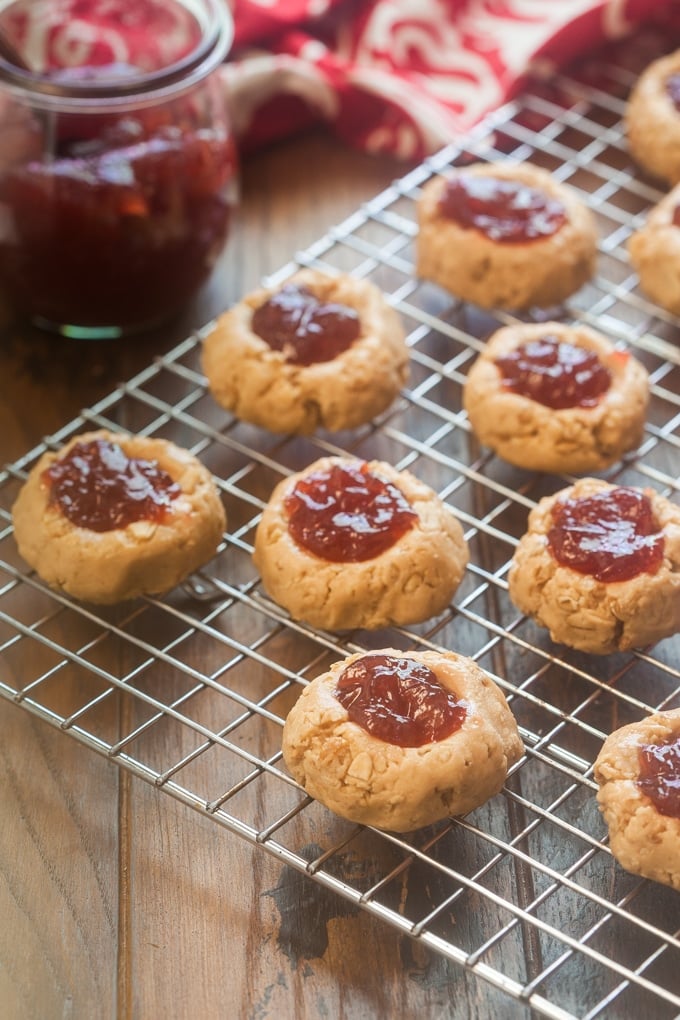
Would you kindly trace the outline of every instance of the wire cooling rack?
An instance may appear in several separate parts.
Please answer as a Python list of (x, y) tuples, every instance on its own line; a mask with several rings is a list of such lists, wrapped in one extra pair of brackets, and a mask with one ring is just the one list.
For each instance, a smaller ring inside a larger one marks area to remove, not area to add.
[[(557, 646), (512, 607), (507, 594), (507, 564), (537, 499), (573, 480), (518, 471), (478, 446), (460, 407), (466, 372), (492, 330), (513, 320), (461, 304), (414, 276), (415, 202), (426, 179), (450, 166), (473, 159), (531, 160), (574, 188), (595, 211), (601, 238), (598, 276), (555, 316), (585, 322), (633, 349), (651, 374), (652, 404), (642, 447), (603, 475), (622, 484), (650, 485), (676, 500), (680, 415), (679, 323), (643, 299), (625, 254), (625, 241), (661, 194), (633, 167), (623, 142), (621, 118), (631, 83), (654, 52), (638, 37), (634, 53), (620, 48), (532, 90), (476, 130), (462, 147), (450, 147), (405, 176), (298, 257), (269, 282), (283, 281), (299, 264), (354, 273), (377, 283), (399, 311), (407, 328), (412, 360), (411, 384), (380, 419), (349, 434), (278, 438), (234, 420), (211, 401), (198, 363), (201, 335), (193, 336), (0, 474), (0, 692), (6, 697), (292, 867), (508, 994), (508, 1007), (551, 1017), (667, 1017), (680, 1013), (679, 899), (673, 891), (622, 872), (609, 850), (597, 806), (591, 766), (607, 733), (656, 709), (680, 706), (680, 650), (677, 637), (646, 650), (595, 659)], [(308, 799), (287, 776), (280, 754), (281, 723), (305, 683), (349, 651), (387, 646), (454, 649), (475, 659), (501, 684), (517, 719), (527, 749), (500, 795), (467, 817), (403, 837), (353, 826)], [(275, 482), (324, 454), (342, 452), (387, 460), (427, 481), (453, 509), (465, 529), (472, 561), (451, 609), (425, 626), (375, 633), (326, 634), (293, 622), (262, 592), (251, 558), (254, 529)], [(230, 520), (224, 542), (207, 568), (171, 594), (101, 611), (48, 591), (17, 557), (9, 510), (27, 473), (45, 448), (57, 448), (73, 434), (101, 425), (172, 439), (200, 456), (217, 477)]]

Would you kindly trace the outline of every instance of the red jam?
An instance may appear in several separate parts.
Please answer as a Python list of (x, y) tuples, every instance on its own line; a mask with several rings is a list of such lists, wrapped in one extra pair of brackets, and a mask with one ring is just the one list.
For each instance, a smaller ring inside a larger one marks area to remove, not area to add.
[(680, 205), (676, 205), (673, 211), (672, 220), (672, 225), (680, 227)]
[(337, 698), (347, 711), (350, 720), (360, 726), (374, 737), (400, 747), (419, 747), (425, 744), (444, 740), (461, 727), (467, 715), (467, 707), (439, 682), (434, 672), (425, 665), (408, 658), (375, 653), (363, 656), (346, 667), (340, 675), (335, 693)]
[(0, 199), (13, 225), (7, 239), (0, 244), (0, 269), (18, 305), (31, 309), (45, 322), (127, 327), (152, 323), (166, 317), (184, 303), (207, 278), (227, 237), (231, 205), (225, 189), (235, 174), (233, 142), (220, 126), (197, 127), (188, 108), (184, 117), (171, 123), (149, 123), (137, 114), (101, 125), (96, 137), (73, 136), (69, 133), (81, 118), (74, 118), (52, 161), (30, 158), (8, 170), (0, 184)]
[(517, 394), (524, 396), (552, 409), (595, 406), (611, 385), (611, 373), (602, 363), (595, 352), (561, 341), (552, 336), (546, 336), (522, 345), (510, 352), (495, 359), (495, 363), (500, 370), (504, 387)]
[(664, 536), (654, 518), (651, 501), (645, 493), (631, 488), (618, 487), (577, 499), (567, 499), (557, 502), (552, 512), (552, 524), (547, 535), (548, 547), (555, 559), (562, 565), (606, 583), (630, 580), (644, 573), (654, 574), (663, 562), (664, 548)]
[(642, 793), (650, 799), (659, 813), (674, 818), (680, 818), (680, 736), (675, 736), (658, 745), (645, 745), (640, 748), (638, 754), (640, 771), (637, 784)]
[(274, 350), (283, 352), (287, 361), (305, 366), (331, 360), (350, 347), (361, 333), (360, 318), (354, 309), (337, 303), (323, 303), (308, 288), (290, 283), (283, 287), (262, 305), (255, 309), (252, 318), (252, 330)]
[(483, 233), (492, 241), (504, 243), (519, 243), (532, 241), (549, 236), (557, 232), (567, 220), (566, 210), (561, 202), (542, 191), (516, 181), (464, 173), (448, 181), (439, 203), (439, 209), (442, 215), (453, 220), (466, 229), (475, 229)]
[(666, 92), (678, 111), (680, 112), (680, 73), (674, 73), (667, 78), (665, 84)]
[(285, 500), (289, 531), (297, 545), (314, 555), (331, 562), (359, 562), (374, 558), (393, 546), (417, 521), (417, 514), (397, 486), (371, 473), (367, 464), (359, 461), (351, 464), (335, 464), (329, 469), (314, 472), (299, 480)]
[(137, 458), (129, 458), (118, 444), (102, 439), (77, 443), (63, 456), (46, 469), (43, 476), (50, 488), (49, 503), (57, 506), (73, 525), (97, 532), (104, 532), (122, 528), (139, 520), (158, 522), (164, 519), (172, 502), (181, 493), (181, 487), (155, 462)]
[(207, 17), (201, 1), (155, 0), (61, 0), (54, 4), (37, 4), (27, 0), (9, 0), (0, 11), (1, 29), (36, 72), (35, 80), (7, 91), (0, 113), (3, 143), (0, 165), (0, 278), (11, 301), (35, 322), (73, 336), (111, 337), (157, 324), (174, 314), (208, 277), (227, 237), (235, 174), (235, 152), (223, 93), (211, 72), (223, 46), (222, 19)]

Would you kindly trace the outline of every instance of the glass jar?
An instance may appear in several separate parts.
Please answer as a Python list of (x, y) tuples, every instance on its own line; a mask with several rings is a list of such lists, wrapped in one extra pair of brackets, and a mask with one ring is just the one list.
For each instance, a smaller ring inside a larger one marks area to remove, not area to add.
[(0, 58), (0, 282), (12, 304), (36, 324), (72, 337), (112, 337), (153, 327), (177, 313), (208, 278), (228, 236), (231, 209), (236, 198), (236, 159), (224, 88), (217, 71), (231, 44), (233, 24), (224, 0), (12, 0), (0, 4), (0, 27), (30, 70)]

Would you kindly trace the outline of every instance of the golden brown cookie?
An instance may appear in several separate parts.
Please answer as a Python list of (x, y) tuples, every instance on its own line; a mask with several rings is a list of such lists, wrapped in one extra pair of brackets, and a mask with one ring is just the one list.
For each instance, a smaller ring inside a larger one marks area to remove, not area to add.
[[(205, 340), (202, 355), (203, 367), (213, 399), (240, 418), (276, 433), (310, 434), (319, 427), (334, 431), (354, 428), (369, 421), (390, 406), (408, 377), (408, 351), (399, 314), (388, 303), (381, 291), (372, 282), (345, 274), (331, 276), (315, 270), (301, 270), (284, 285), (256, 290), (223, 314)], [(333, 343), (322, 344), (324, 334), (330, 338), (332, 329), (347, 339), (349, 344), (336, 354)], [(274, 347), (256, 331), (256, 327), (271, 336)]]
[(516, 548), (508, 574), (509, 594), (515, 606), (548, 629), (553, 640), (589, 653), (604, 654), (651, 644), (680, 631), (680, 508), (653, 490), (619, 487), (598, 479), (585, 478), (552, 496), (543, 498), (529, 515), (528, 529)]
[(399, 832), (411, 831), (452, 815), (462, 815), (478, 807), (502, 789), (509, 767), (522, 757), (523, 745), (513, 715), (500, 689), (473, 660), (450, 652), (417, 651), (404, 653), (390, 648), (376, 652), (358, 653), (338, 662), (307, 686), (288, 715), (283, 732), (283, 756), (289, 771), (307, 793), (341, 816), (356, 822)]
[(526, 469), (557, 473), (581, 473), (602, 470), (639, 445), (643, 432), (649, 393), (648, 373), (635, 358), (590, 328), (550, 322), (543, 324), (521, 324), (505, 327), (494, 333), (471, 368), (465, 381), (463, 399), (470, 423), (480, 441), (510, 463)]
[(680, 113), (673, 99), (675, 93), (680, 100), (680, 50), (652, 62), (638, 79), (631, 93), (626, 112), (626, 132), (630, 150), (638, 165), (653, 175), (671, 184), (680, 183)]
[[(547, 171), (527, 163), (477, 164), (454, 170), (449, 177), (435, 177), (425, 185), (418, 203), (417, 275), (435, 283), (461, 299), (486, 308), (523, 309), (558, 305), (590, 279), (595, 271), (597, 236), (593, 214), (568, 187), (555, 180)], [(445, 211), (456, 188), (484, 189), (484, 198), (478, 206), (463, 202), (465, 208), (478, 211), (473, 221), (459, 222)], [(536, 236), (525, 239), (528, 231)]]
[(267, 593), (295, 618), (317, 627), (333, 630), (414, 624), (436, 615), (446, 609), (462, 578), (468, 561), (468, 550), (460, 524), (434, 491), (410, 474), (378, 461), (364, 462), (350, 458), (327, 457), (277, 484), (256, 531), (254, 561)]
[(680, 709), (656, 713), (640, 721), (619, 728), (605, 740), (594, 766), (594, 777), (599, 786), (597, 799), (608, 828), (612, 853), (625, 870), (680, 889), (680, 793), (677, 788), (680, 771)]
[(656, 304), (676, 315), (680, 314), (680, 183), (650, 211), (643, 226), (631, 236), (628, 242), (628, 251), (631, 262), (638, 274), (641, 290)]
[(221, 500), (210, 473), (192, 454), (165, 440), (99, 430), (73, 437), (58, 453), (46, 452), (32, 469), (13, 506), (14, 533), (21, 555), (48, 585), (81, 600), (105, 604), (169, 590), (212, 557), (221, 539), (227, 521)]

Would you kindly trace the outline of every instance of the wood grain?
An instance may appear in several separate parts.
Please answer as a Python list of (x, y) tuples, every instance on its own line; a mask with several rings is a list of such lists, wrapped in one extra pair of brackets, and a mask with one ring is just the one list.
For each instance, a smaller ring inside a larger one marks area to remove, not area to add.
[[(491, 988), (480, 989), (462, 970), (414, 943), (167, 796), (3, 700), (0, 709), (0, 1014), (9, 1020), (203, 1018), (265, 1018), (443, 1016), (464, 1018), (525, 1015)], [(180, 322), (147, 338), (94, 344), (56, 339), (5, 321), (0, 356), (0, 447), (3, 462), (15, 459), (176, 343), (356, 209), (405, 169), (397, 164), (356, 154), (320, 134), (285, 143), (244, 163), (242, 199), (229, 246), (211, 282)], [(119, 707), (115, 695), (106, 702), (102, 724), (115, 728)], [(68, 700), (70, 677), (54, 696)], [(20, 672), (21, 655), (4, 665)]]

